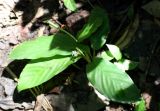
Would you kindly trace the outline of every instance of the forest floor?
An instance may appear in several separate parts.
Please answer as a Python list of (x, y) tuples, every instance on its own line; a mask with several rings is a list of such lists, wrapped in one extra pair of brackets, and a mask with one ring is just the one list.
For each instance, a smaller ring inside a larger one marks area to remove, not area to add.
[[(47, 35), (53, 33), (57, 31), (57, 29), (50, 29), (46, 24), (42, 24), (41, 21), (48, 19), (53, 19), (61, 22), (62, 26), (68, 27), (71, 32), (77, 31), (82, 27), (89, 15), (90, 9), (84, 8), (88, 6), (80, 4), (76, 5), (79, 7), (79, 11), (75, 13), (72, 13), (68, 10), (64, 10), (61, 3), (59, 7), (54, 0), (50, 0), (43, 4), (35, 0), (32, 3), (28, 0), (1, 0), (0, 3), (0, 110), (5, 111), (3, 110), (10, 111), (8, 110), (19, 111), (31, 111), (33, 110), (38, 111), (39, 109), (44, 110), (40, 105), (36, 106), (39, 99), (48, 98), (51, 103), (55, 108), (55, 111), (133, 111), (133, 106), (108, 101), (107, 104), (102, 103), (93, 91), (91, 91), (89, 87), (83, 87), (78, 89), (74, 92), (68, 91), (68, 87), (61, 92), (61, 86), (53, 87), (52, 92), (57, 92), (58, 94), (42, 94), (35, 99), (29, 91), (25, 91), (21, 93), (17, 93), (16, 87), (17, 83), (9, 73), (8, 66), (18, 77), (26, 62), (24, 61), (10, 61), (8, 55), (13, 48), (17, 45), (23, 42), (34, 38), (43, 35)], [(160, 107), (160, 48), (160, 25), (156, 22), (147, 14), (141, 13), (139, 26), (135, 34), (135, 39), (125, 51), (131, 56), (139, 60), (138, 68), (134, 70), (129, 72), (131, 77), (141, 91), (141, 94), (144, 99), (146, 103), (146, 107), (148, 111), (158, 111)], [(83, 77), (77, 76), (78, 81), (83, 82)], [(55, 4), (51, 9), (50, 4)], [(45, 9), (41, 7), (48, 7)], [(51, 106), (45, 106), (48, 108)], [(72, 96), (75, 95), (75, 97)]]

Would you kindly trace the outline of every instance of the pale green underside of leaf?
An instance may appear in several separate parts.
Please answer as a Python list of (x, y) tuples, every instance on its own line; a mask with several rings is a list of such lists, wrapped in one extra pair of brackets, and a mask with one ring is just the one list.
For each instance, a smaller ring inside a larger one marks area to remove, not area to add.
[(66, 7), (67, 8), (72, 11), (75, 11), (76, 9), (76, 5), (75, 0), (63, 0), (64, 4)]
[(71, 59), (71, 57), (58, 57), (57, 55), (56, 59), (54, 56), (54, 58), (50, 58), (32, 60), (31, 61), (29, 64), (27, 64), (21, 73), (20, 77), (18, 81), (18, 90), (20, 91), (30, 88), (32, 88), (41, 84), (47, 81), (64, 70), (65, 69), (70, 65), (75, 62), (76, 62)]
[(120, 60), (122, 57), (122, 55), (120, 50), (116, 45), (106, 44), (109, 50), (113, 56), (116, 60)]
[(76, 42), (71, 38), (65, 34), (61, 33), (57, 33), (57, 34), (50, 36), (45, 36), (39, 37), (34, 40), (27, 41), (22, 43), (16, 47), (14, 48), (9, 57), (12, 59), (35, 59), (47, 57), (51, 57), (57, 55), (70, 55), (73, 50), (75, 50), (76, 44)]
[(98, 7), (95, 7), (92, 11), (88, 21), (80, 31), (78, 32), (77, 37), (78, 41), (80, 42), (87, 38), (91, 36), (91, 34), (93, 34), (101, 25), (103, 21), (103, 17), (104, 15), (102, 14), (105, 14), (105, 11), (102, 9)]
[(113, 64), (107, 60), (105, 59), (99, 58), (95, 58), (91, 63), (87, 65), (87, 76), (92, 85), (103, 95), (110, 99), (110, 100), (123, 103), (130, 103), (138, 101), (140, 99), (140, 95), (139, 91), (135, 85), (134, 84), (130, 77), (124, 72), (118, 68)]

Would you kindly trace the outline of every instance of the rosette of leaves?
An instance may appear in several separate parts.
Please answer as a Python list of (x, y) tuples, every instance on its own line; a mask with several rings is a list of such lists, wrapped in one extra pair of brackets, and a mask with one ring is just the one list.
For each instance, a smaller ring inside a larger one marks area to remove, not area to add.
[[(124, 103), (132, 103), (140, 100), (140, 94), (138, 89), (132, 80), (129, 76), (125, 71), (129, 69), (123, 70), (114, 63), (110, 61), (113, 60), (120, 64), (121, 66), (126, 65), (130, 65), (131, 62), (123, 63), (122, 59), (122, 55), (120, 50), (116, 45), (106, 44), (107, 37), (110, 30), (109, 25), (109, 21), (108, 16), (106, 11), (99, 7), (94, 7), (87, 22), (83, 27), (77, 34), (76, 36), (71, 35), (70, 33), (62, 29), (56, 34), (49, 36), (45, 36), (39, 37), (34, 40), (26, 41), (14, 48), (10, 55), (10, 59), (30, 59), (30, 61), (24, 68), (20, 75), (18, 82), (18, 90), (20, 91), (37, 86), (47, 81), (67, 68), (72, 64), (77, 62), (81, 57), (88, 62), (86, 66), (86, 74), (90, 83), (92, 84), (94, 88), (109, 99), (113, 101)], [(97, 53), (103, 46), (109, 49), (101, 52), (101, 54), (98, 53), (94, 54), (93, 53), (96, 49)], [(90, 41), (90, 44), (85, 44), (85, 40)]]

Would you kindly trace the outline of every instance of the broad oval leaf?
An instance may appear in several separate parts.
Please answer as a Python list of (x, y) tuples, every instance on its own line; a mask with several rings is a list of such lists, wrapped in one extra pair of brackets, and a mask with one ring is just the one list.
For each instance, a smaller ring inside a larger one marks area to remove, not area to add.
[(77, 37), (78, 41), (80, 42), (87, 38), (91, 36), (91, 34), (93, 34), (101, 25), (103, 21), (102, 16), (103, 18), (104, 10), (98, 7), (95, 7), (91, 12), (90, 16), (88, 21), (80, 31), (78, 32)]
[(113, 58), (114, 56), (116, 60), (120, 60), (122, 57), (122, 55), (120, 49), (115, 45), (107, 44), (107, 46), (109, 50), (113, 56)]
[(75, 62), (77, 61), (73, 61), (71, 57), (66, 57), (68, 56), (64, 57), (58, 56), (56, 57), (40, 59), (31, 60), (31, 62), (25, 66), (25, 67), (22, 72), (21, 71), (20, 77), (18, 81), (18, 90), (20, 91), (37, 86), (47, 81), (65, 69), (70, 65)]
[(90, 36), (91, 43), (91, 47), (96, 50), (100, 49), (105, 43), (107, 38), (107, 36), (110, 30), (109, 23), (109, 19), (106, 13), (105, 11), (102, 17), (103, 21), (103, 23), (100, 27), (96, 32), (97, 33), (92, 34), (91, 38)]
[(63, 0), (64, 4), (69, 10), (74, 11), (76, 10), (76, 5), (75, 0)]
[(87, 74), (87, 76), (92, 85), (103, 95), (110, 99), (110, 100), (123, 103), (130, 103), (138, 101), (140, 98), (140, 93), (136, 86), (135, 85), (130, 77), (124, 72), (118, 68), (112, 63), (105, 59), (101, 58), (95, 58), (92, 62), (87, 65), (87, 70), (86, 68)]
[(72, 52), (72, 50), (75, 50), (76, 45), (76, 41), (75, 41), (70, 37), (67, 35), (63, 33), (57, 33), (57, 34), (50, 36), (45, 36), (39, 37), (34, 40), (27, 41), (19, 45), (13, 49), (9, 57), (12, 59), (36, 59), (40, 58), (49, 57), (57, 55), (70, 55)]

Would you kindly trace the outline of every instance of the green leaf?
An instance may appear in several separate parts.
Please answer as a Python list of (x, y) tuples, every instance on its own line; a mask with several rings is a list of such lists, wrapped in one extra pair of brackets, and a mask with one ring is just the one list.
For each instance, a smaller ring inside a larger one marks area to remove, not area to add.
[(87, 76), (92, 85), (103, 95), (110, 99), (110, 100), (123, 103), (130, 103), (138, 101), (140, 98), (140, 93), (136, 86), (135, 85), (130, 77), (124, 72), (118, 68), (112, 63), (105, 59), (101, 58), (95, 58), (92, 62), (87, 65), (87, 70), (86, 68), (87, 74)]
[(18, 90), (20, 91), (37, 86), (45, 82), (61, 72), (65, 69), (70, 65), (75, 62), (77, 61), (73, 61), (71, 57), (66, 56), (62, 57), (60, 56), (56, 56), (58, 57), (47, 58), (31, 60), (31, 62), (25, 66), (25, 67), (22, 72), (21, 71), (20, 77), (18, 81)]
[(153, 16), (159, 18), (160, 16), (160, 1), (158, 0), (153, 0), (151, 1), (142, 7), (143, 9)]
[(105, 13), (104, 10), (98, 7), (95, 7), (92, 11), (91, 13), (88, 21), (80, 31), (78, 32), (77, 37), (79, 42), (80, 42), (87, 38), (91, 36), (91, 34), (93, 34), (101, 25), (103, 21), (102, 17), (105, 16), (103, 14)]
[(106, 16), (106, 12), (105, 11), (102, 17), (103, 21), (103, 24), (102, 24), (97, 32), (91, 35), (93, 36), (90, 37), (91, 43), (91, 47), (96, 50), (100, 49), (105, 43), (106, 41), (107, 36), (110, 30), (109, 23), (109, 19), (107, 15)]
[(56, 34), (51, 36), (44, 36), (36, 38), (35, 40), (27, 41), (21, 44), (14, 48), (9, 57), (12, 59), (36, 59), (40, 58), (49, 57), (57, 55), (71, 55), (72, 51), (75, 50), (76, 44), (76, 42), (70, 37), (65, 34), (61, 33)]
[(107, 46), (109, 50), (113, 56), (113, 58), (114, 56), (116, 60), (120, 60), (122, 57), (121, 51), (120, 50), (117, 46), (109, 44), (107, 44)]
[(89, 46), (82, 44), (77, 44), (77, 48), (79, 48), (83, 53), (91, 55), (89, 54), (91, 53), (90, 50)]
[(103, 51), (100, 56), (101, 58), (106, 59), (109, 61), (113, 59), (114, 58), (111, 53), (110, 51)]
[(76, 9), (76, 5), (75, 0), (63, 0), (64, 4), (66, 7), (67, 8), (72, 11), (75, 11)]
[(116, 62), (114, 62), (115, 65), (122, 70), (126, 71), (127, 70), (131, 70), (136, 68), (138, 64), (138, 62), (131, 61), (127, 59), (121, 59), (120, 61)]
[(146, 111), (145, 105), (145, 101), (142, 99), (142, 100), (137, 102), (135, 107), (135, 111)]

